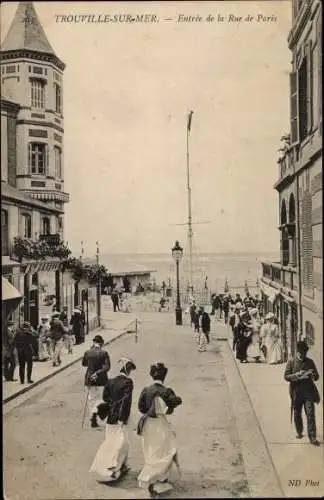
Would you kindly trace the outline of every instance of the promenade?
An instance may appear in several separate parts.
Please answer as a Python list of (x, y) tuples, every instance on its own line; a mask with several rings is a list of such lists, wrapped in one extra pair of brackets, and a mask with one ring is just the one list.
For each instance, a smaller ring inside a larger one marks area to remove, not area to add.
[[(166, 383), (175, 389), (183, 399), (183, 404), (171, 419), (176, 431), (183, 474), (181, 480), (175, 483), (175, 490), (169, 497), (175, 498), (302, 497), (321, 497), (323, 492), (323, 431), (321, 406), (316, 407), (318, 432), (321, 448), (310, 446), (307, 439), (296, 441), (294, 428), (290, 421), (290, 402), (287, 383), (283, 379), (284, 364), (275, 366), (237, 363), (232, 351), (230, 330), (223, 323), (212, 320), (211, 342), (206, 353), (199, 353), (193, 339), (193, 333), (184, 315), (184, 326), (175, 326), (174, 313), (142, 311), (130, 314), (106, 312), (106, 328), (99, 331), (106, 341), (112, 362), (112, 373), (116, 373), (118, 356), (127, 355), (133, 357), (137, 365), (134, 379), (135, 389), (130, 431), (131, 453), (130, 458), (131, 472), (120, 484), (110, 488), (96, 483), (87, 473), (94, 455), (102, 439), (103, 428), (94, 431), (88, 425), (82, 431), (80, 423), (84, 398), (83, 378), (84, 372), (77, 361), (91, 342), (92, 334), (73, 356), (73, 360), (64, 354), (64, 364), (49, 379), (45, 372), (43, 384), (39, 370), (36, 387), (31, 386), (28, 393), (14, 398), (4, 405), (5, 461), (6, 465), (5, 484), (9, 500), (21, 500), (54, 498), (146, 498), (145, 493), (137, 488), (136, 479), (142, 465), (141, 449), (135, 430), (138, 415), (136, 402), (140, 391), (149, 382), (148, 371), (151, 362), (162, 360), (170, 367)], [(132, 332), (136, 318), (138, 322), (138, 339)], [(43, 471), (41, 478), (34, 479), (38, 469)], [(19, 485), (24, 484), (24, 490), (20, 492)]]

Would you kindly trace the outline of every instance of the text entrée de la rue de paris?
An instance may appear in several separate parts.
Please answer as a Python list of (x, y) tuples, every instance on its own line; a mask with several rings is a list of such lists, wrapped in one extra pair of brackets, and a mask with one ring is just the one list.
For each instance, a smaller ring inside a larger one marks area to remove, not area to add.
[(153, 13), (135, 14), (55, 14), (56, 23), (79, 24), (105, 24), (109, 23), (132, 24), (153, 24), (161, 22), (175, 22), (180, 24), (221, 23), (239, 24), (242, 23), (250, 24), (255, 23), (261, 24), (270, 23), (275, 23), (278, 18), (274, 15), (270, 15), (258, 14), (253, 16), (249, 14), (241, 16), (231, 13), (226, 15), (220, 14), (210, 14), (203, 16), (199, 14), (189, 15), (181, 13), (173, 17), (167, 17), (161, 18)]

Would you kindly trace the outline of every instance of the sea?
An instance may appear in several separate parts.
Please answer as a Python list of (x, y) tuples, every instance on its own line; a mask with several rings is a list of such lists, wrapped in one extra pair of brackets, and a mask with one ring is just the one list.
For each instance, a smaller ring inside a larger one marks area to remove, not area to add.
[[(279, 261), (279, 252), (267, 252), (262, 254), (258, 253), (230, 253), (225, 254), (211, 253), (204, 253), (193, 256), (193, 284), (196, 289), (202, 289), (207, 284), (209, 291), (223, 293), (226, 280), (230, 291), (241, 292), (244, 288), (246, 283), (249, 288), (250, 292), (257, 292), (258, 282), (262, 274), (261, 261), (269, 261), (274, 262)], [(145, 268), (151, 271), (151, 280), (161, 287), (163, 281), (167, 284), (174, 286), (176, 278), (176, 266), (171, 254), (138, 254), (102, 254), (100, 258), (100, 263), (106, 266), (108, 270), (113, 270), (117, 268), (120, 270), (128, 271)], [(181, 286), (185, 287), (189, 280), (189, 266), (188, 257), (185, 255), (180, 264), (179, 270)]]

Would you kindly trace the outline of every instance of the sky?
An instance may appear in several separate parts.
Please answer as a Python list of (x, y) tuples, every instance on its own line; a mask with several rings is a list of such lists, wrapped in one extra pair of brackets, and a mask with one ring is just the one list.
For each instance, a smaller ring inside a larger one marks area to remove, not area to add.
[[(291, 1), (281, 1), (177, 2), (35, 2), (35, 6), (48, 38), (57, 55), (67, 66), (64, 75), (64, 149), (65, 191), (70, 193), (70, 203), (66, 204), (65, 238), (74, 253), (79, 254), (82, 240), (86, 255), (94, 255), (97, 239), (102, 253), (140, 253), (169, 252), (176, 238), (186, 247), (186, 226), (179, 226), (187, 220), (186, 139), (187, 116), (190, 109), (194, 111), (189, 142), (193, 221), (209, 221), (194, 226), (194, 249), (201, 252), (272, 252), (279, 248), (278, 215), (278, 195), (273, 186), (278, 176), (278, 150), (281, 136), (289, 130), (289, 76), (291, 55), (286, 41), (291, 27)], [(127, 13), (134, 14), (149, 13), (158, 16), (159, 23), (118, 23), (84, 24), (56, 22), (55, 14), (81, 14), (104, 14)], [(18, 3), (2, 3), (2, 36), (6, 33)], [(224, 17), (224, 22), (177, 22), (178, 14)], [(255, 22), (259, 13), (263, 16), (276, 16), (276, 21)], [(242, 22), (227, 22), (230, 14), (243, 18)], [(243, 21), (249, 13), (253, 21)]]

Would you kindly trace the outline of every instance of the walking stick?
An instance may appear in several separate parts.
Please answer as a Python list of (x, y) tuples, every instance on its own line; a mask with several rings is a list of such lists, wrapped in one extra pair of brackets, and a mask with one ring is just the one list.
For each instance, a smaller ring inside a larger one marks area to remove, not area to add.
[(82, 428), (84, 427), (84, 423), (86, 414), (87, 407), (88, 405), (89, 393), (90, 389), (88, 385), (87, 387), (87, 391), (85, 403), (83, 412), (82, 423)]

